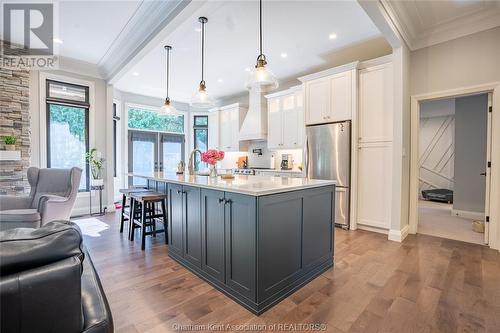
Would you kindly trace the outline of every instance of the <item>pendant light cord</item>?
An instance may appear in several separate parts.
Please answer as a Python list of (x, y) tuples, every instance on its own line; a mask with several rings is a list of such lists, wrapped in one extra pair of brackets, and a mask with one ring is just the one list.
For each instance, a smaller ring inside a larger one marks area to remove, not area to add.
[(204, 29), (205, 23), (203, 22), (201, 22), (202, 26), (202, 31), (201, 50), (201, 80), (204, 84), (204, 47), (205, 31), (205, 27)]
[(263, 42), (261, 41), (263, 40), (262, 33), (262, 0), (260, 0), (259, 11), (259, 16), (260, 28), (259, 32), (260, 50), (260, 55), (262, 55), (263, 54), (262, 47)]
[(165, 48), (167, 49), (166, 62), (166, 67), (167, 65), (166, 72), (166, 88), (167, 98), (169, 98), (169, 76), (170, 58), (170, 50), (169, 48)]

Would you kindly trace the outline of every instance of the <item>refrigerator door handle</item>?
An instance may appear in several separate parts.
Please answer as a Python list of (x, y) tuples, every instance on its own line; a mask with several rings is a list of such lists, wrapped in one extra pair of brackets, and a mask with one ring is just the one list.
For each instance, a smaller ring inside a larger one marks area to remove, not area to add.
[(309, 178), (309, 153), (308, 138), (309, 137), (305, 136), (305, 141), (304, 148), (305, 146), (304, 153), (304, 158), (305, 164), (304, 162), (305, 170), (305, 177), (308, 178)]

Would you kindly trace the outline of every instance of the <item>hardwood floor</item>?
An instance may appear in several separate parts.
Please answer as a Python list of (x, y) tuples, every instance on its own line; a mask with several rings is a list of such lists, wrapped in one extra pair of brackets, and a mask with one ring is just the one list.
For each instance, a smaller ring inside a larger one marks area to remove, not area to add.
[(500, 332), (500, 253), (483, 246), (423, 235), (411, 235), (402, 243), (388, 241), (387, 236), (369, 232), (336, 230), (335, 266), (259, 317), (255, 316), (185, 269), (168, 257), (163, 234), (154, 239), (148, 237), (145, 251), (141, 251), (139, 238), (133, 243), (127, 240), (126, 233), (120, 234), (117, 216), (109, 214), (100, 219), (111, 226), (98, 237), (85, 236), (85, 241), (100, 276), (111, 307), (117, 332), (174, 332), (178, 325), (215, 325), (210, 328), (221, 330), (220, 325), (248, 324), (254, 331), (273, 324), (317, 323), (324, 324), (328, 332)]

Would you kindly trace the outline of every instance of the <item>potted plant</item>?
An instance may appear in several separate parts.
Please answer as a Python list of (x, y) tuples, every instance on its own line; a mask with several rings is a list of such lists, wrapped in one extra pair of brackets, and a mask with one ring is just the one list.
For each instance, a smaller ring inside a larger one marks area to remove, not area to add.
[(5, 150), (12, 151), (16, 150), (15, 149), (15, 145), (17, 141), (17, 137), (13, 135), (8, 135), (10, 136), (5, 136), (3, 139), (5, 146)]
[(218, 161), (223, 160), (225, 155), (223, 151), (219, 151), (214, 149), (210, 149), (207, 151), (202, 153), (201, 158), (202, 161), (208, 164), (209, 164), (210, 172), (210, 177), (217, 177), (216, 165)]
[(101, 153), (96, 150), (98, 149), (94, 148), (89, 152), (85, 154), (86, 160), (90, 167), (92, 176), (91, 184), (94, 186), (101, 186), (105, 183), (102, 178), (102, 170), (104, 169), (104, 165), (105, 159), (101, 157)]

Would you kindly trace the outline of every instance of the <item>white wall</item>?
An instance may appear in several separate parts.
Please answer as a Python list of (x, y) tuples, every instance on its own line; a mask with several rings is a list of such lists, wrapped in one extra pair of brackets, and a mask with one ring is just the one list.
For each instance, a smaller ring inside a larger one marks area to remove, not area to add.
[(442, 91), (451, 89), (471, 86), (500, 81), (500, 27), (477, 33), (440, 44), (417, 50), (411, 53), (411, 72), (411, 95)]
[(428, 101), (421, 103), (420, 108), (419, 151), (420, 177), (419, 196), (422, 190), (440, 188), (454, 190), (454, 164), (455, 144), (454, 140), (455, 136), (455, 99), (443, 99), (445, 100)]

